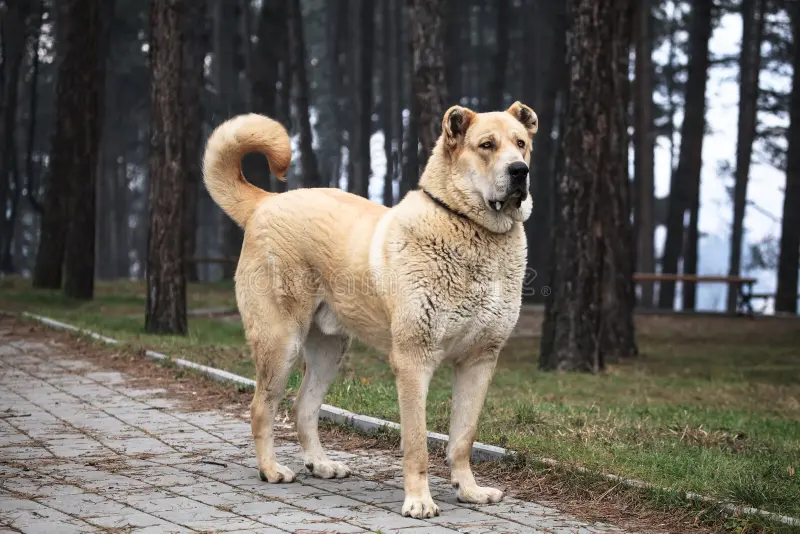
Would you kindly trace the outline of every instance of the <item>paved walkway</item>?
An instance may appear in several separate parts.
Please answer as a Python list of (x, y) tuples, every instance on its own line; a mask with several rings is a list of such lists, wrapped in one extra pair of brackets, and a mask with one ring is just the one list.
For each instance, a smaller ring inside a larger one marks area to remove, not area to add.
[(271, 485), (258, 480), (248, 422), (231, 414), (219, 412), (194, 412), (184, 409), (178, 401), (163, 398), (162, 391), (136, 389), (123, 374), (96, 368), (93, 364), (68, 356), (68, 350), (36, 342), (4, 342), (0, 331), (0, 532), (50, 533), (119, 532), (154, 533), (189, 532), (306, 533), (329, 532), (471, 533), (528, 532), (619, 532), (611, 526), (586, 524), (550, 508), (509, 498), (496, 505), (473, 507), (457, 503), (449, 483), (433, 476), (431, 489), (443, 515), (424, 521), (399, 516), (403, 499), (402, 481), (396, 459), (373, 454), (364, 457), (337, 451), (330, 455), (349, 464), (356, 475), (346, 480), (318, 480), (305, 474), (297, 445), (285, 443), (278, 448), (279, 460), (301, 474), (295, 484)]

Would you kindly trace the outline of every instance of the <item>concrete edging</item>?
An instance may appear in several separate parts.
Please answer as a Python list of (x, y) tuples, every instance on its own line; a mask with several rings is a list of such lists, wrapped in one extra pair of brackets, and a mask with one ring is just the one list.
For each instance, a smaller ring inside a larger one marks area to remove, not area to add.
[[(384, 428), (400, 431), (400, 424), (393, 422), (351, 412), (331, 405), (323, 404), (320, 410), (320, 419), (351, 427), (364, 432), (374, 432)], [(750, 507), (734, 505), (692, 492), (679, 492), (686, 500), (714, 505), (727, 514), (734, 516), (757, 516), (791, 526), (800, 526), (800, 519)], [(174, 359), (164, 354), (145, 349), (144, 356), (149, 359), (158, 361), (169, 360), (179, 367), (195, 370), (218, 382), (231, 383), (255, 388), (255, 381), (229, 372), (178, 358)], [(623, 477), (609, 473), (602, 473), (578, 466), (571, 466), (551, 458), (538, 458), (535, 460), (547, 466), (571, 469), (581, 473), (601, 476), (606, 479), (631, 488), (659, 490), (669, 492), (675, 491), (642, 481)], [(22, 315), (57, 330), (65, 330), (82, 334), (109, 345), (120, 345), (119, 341), (103, 335), (46, 317), (22, 311)], [(475, 442), (471, 454), (473, 461), (493, 461), (515, 456), (515, 451), (496, 446)], [(449, 440), (449, 435), (427, 431), (429, 447), (445, 448)]]

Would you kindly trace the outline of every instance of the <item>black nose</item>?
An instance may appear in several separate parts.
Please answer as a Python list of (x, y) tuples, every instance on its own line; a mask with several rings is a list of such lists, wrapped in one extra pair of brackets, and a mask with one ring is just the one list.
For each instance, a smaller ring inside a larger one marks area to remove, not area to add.
[(528, 166), (524, 162), (519, 161), (512, 163), (508, 166), (508, 172), (513, 181), (523, 181), (527, 177), (529, 170)]

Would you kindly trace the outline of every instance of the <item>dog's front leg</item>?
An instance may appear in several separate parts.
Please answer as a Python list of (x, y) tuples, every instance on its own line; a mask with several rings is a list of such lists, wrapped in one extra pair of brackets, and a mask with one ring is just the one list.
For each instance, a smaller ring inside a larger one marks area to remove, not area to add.
[(457, 490), (457, 499), (462, 502), (481, 504), (498, 502), (503, 498), (503, 492), (495, 488), (478, 486), (470, 466), (471, 451), (477, 428), (477, 424), (497, 359), (497, 354), (483, 354), (476, 359), (462, 362), (455, 366), (453, 382), (453, 398), (451, 416), (450, 438), (447, 449), (447, 461), (451, 471), (451, 482)]
[(402, 509), (402, 515), (417, 518), (428, 518), (439, 515), (439, 507), (433, 502), (428, 483), (428, 459), (426, 421), (426, 398), (432, 371), (426, 368), (427, 362), (405, 355), (393, 355), (392, 363), (396, 376), (401, 422), (401, 432), (403, 447), (403, 464), (405, 499)]

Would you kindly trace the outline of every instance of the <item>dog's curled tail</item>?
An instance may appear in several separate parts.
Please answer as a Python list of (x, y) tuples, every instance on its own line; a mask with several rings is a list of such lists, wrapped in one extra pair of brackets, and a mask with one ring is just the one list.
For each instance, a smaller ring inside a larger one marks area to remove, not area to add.
[(284, 127), (276, 121), (265, 116), (254, 114), (246, 114), (232, 118), (217, 127), (210, 137), (206, 146), (203, 163), (204, 183), (211, 197), (236, 223), (243, 228), (258, 205), (264, 198), (274, 195), (247, 182), (241, 170), (241, 161), (245, 154), (252, 152), (262, 152), (267, 158), (271, 172), (283, 181), (291, 160), (291, 149), (289, 137)]

